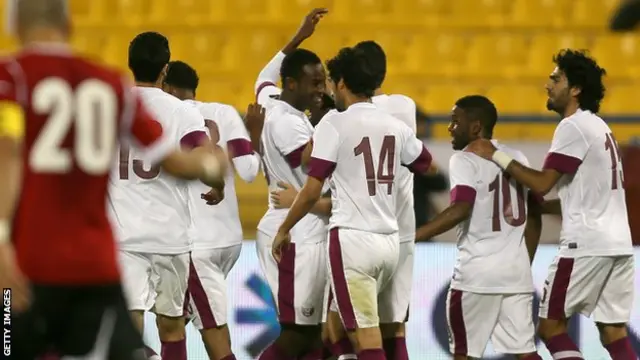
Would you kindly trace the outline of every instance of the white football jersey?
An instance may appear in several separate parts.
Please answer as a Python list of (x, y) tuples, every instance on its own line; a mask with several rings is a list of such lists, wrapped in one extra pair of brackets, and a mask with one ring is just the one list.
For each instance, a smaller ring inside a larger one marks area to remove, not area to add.
[(396, 199), (398, 195), (398, 183), (396, 177), (400, 165), (407, 165), (419, 172), (427, 171), (431, 163), (431, 156), (411, 128), (386, 112), (379, 109), (372, 103), (364, 102), (351, 105), (348, 109), (342, 112), (332, 112), (324, 117), (316, 127), (311, 161), (309, 165), (309, 175), (321, 179), (329, 178), (332, 200), (332, 212), (330, 220), (330, 228), (346, 228), (382, 234), (392, 234), (398, 231), (396, 212)]
[[(301, 165), (302, 155), (304, 149), (312, 137), (314, 129), (305, 113), (294, 108), (287, 103), (271, 96), (280, 92), (276, 86), (270, 85), (260, 90), (258, 94), (258, 101), (264, 107), (266, 112), (263, 130), (261, 138), (263, 170), (269, 187), (269, 192), (280, 189), (276, 184), (280, 181), (290, 184), (299, 192), (306, 181), (307, 175)], [(292, 242), (314, 241), (327, 230), (327, 219), (314, 214), (307, 214), (291, 231)], [(258, 230), (269, 235), (275, 235), (279, 227), (286, 217), (289, 209), (275, 209), (269, 197), (269, 208), (258, 224)]]
[(234, 180), (234, 169), (244, 181), (251, 182), (255, 179), (260, 167), (258, 155), (254, 154), (249, 135), (239, 114), (232, 106), (219, 103), (209, 103), (187, 100), (186, 102), (196, 107), (205, 119), (205, 123), (209, 121), (214, 121), (218, 128), (220, 139), (218, 145), (231, 154), (233, 166), (229, 168), (225, 178), (224, 198), (218, 205), (210, 206), (201, 198), (201, 194), (209, 192), (210, 188), (198, 181), (194, 181), (189, 184), (189, 207), (192, 218), (193, 250), (202, 250), (227, 247), (242, 243), (243, 237)]
[[(415, 241), (416, 222), (414, 209), (413, 182), (413, 175), (406, 167), (399, 167), (396, 175), (396, 179), (398, 195), (396, 201), (396, 207), (399, 231), (400, 243), (404, 242)], [(412, 99), (403, 95), (394, 94), (390, 95), (380, 95), (372, 97), (372, 102), (380, 109), (392, 115), (403, 122), (412, 129), (415, 135), (417, 126), (416, 121), (416, 104)]]
[[(454, 153), (450, 159), (449, 171), (451, 191), (451, 202), (465, 201), (473, 204), (472, 216), (457, 226), (457, 244), (458, 252), (451, 287), (460, 290), (479, 293), (525, 293), (534, 291), (529, 257), (524, 237), (527, 214), (527, 202), (529, 190), (509, 177), (493, 162), (482, 159), (474, 154), (462, 151)], [(528, 160), (520, 151), (509, 148), (493, 140), (494, 145), (500, 150), (508, 154), (522, 164), (528, 165)]]
[[(109, 194), (109, 211), (117, 236), (120, 241), (120, 248), (129, 251), (162, 254), (177, 254), (189, 251), (191, 242), (188, 232), (191, 220), (187, 204), (187, 182), (176, 178), (163, 172), (158, 166), (150, 166), (146, 154), (133, 146), (121, 147), (119, 161), (111, 175)], [(160, 88), (136, 88), (144, 104), (162, 125), (165, 135), (174, 139), (174, 147), (178, 150), (183, 140), (197, 136), (206, 136), (203, 118), (195, 108), (164, 92)]]
[(562, 211), (562, 224), (559, 255), (565, 257), (628, 255), (633, 254), (633, 249), (625, 199), (624, 180), (621, 157), (617, 143), (610, 128), (600, 117), (589, 111), (578, 110), (576, 113), (562, 120), (556, 128), (550, 149), (545, 160), (544, 167), (554, 169), (563, 174), (557, 185)]

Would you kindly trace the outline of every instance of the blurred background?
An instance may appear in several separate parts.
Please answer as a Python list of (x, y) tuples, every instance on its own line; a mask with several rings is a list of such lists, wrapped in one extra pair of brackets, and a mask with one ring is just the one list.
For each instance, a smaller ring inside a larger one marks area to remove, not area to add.
[[(303, 44), (326, 60), (342, 47), (371, 39), (379, 42), (388, 54), (388, 72), (383, 91), (411, 96), (419, 106), (419, 134), (431, 146), (443, 145), (436, 159), (445, 169), (448, 162), (448, 114), (456, 98), (473, 93), (485, 94), (496, 103), (501, 117), (494, 135), (497, 139), (530, 148), (529, 158), (541, 158), (531, 164), (539, 166), (546, 151), (558, 119), (545, 108), (546, 95), (543, 87), (549, 73), (553, 70), (552, 55), (560, 49), (568, 47), (588, 49), (608, 71), (607, 94), (601, 111), (625, 149), (625, 162), (634, 163), (633, 139), (640, 134), (640, 99), (638, 93), (640, 78), (640, 37), (637, 33), (614, 34), (607, 29), (607, 22), (620, 0), (264, 0), (70, 0), (74, 24), (73, 48), (126, 71), (128, 42), (140, 31), (157, 30), (170, 38), (172, 58), (188, 62), (198, 70), (202, 81), (197, 95), (200, 100), (233, 104), (241, 113), (254, 98), (253, 87), (258, 73), (266, 63), (289, 39), (306, 13), (313, 7), (326, 7), (331, 10), (313, 37)], [(254, 238), (256, 225), (266, 207), (266, 184), (260, 176), (252, 185), (238, 181), (238, 194), (246, 237)], [(443, 178), (416, 184), (416, 210), (420, 223), (447, 204), (446, 183)], [(633, 167), (626, 167), (630, 212), (635, 220), (635, 203), (640, 204)], [(16, 47), (4, 34), (0, 39), (0, 48), (9, 52)], [(545, 230), (544, 242), (553, 241), (552, 236)], [(550, 220), (548, 230), (557, 235), (556, 228)], [(449, 234), (438, 239), (446, 242), (453, 239)]]

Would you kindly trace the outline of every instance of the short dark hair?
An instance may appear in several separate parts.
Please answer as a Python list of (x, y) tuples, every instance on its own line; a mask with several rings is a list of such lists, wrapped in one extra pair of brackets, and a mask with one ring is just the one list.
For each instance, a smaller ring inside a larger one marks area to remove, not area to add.
[(284, 57), (280, 70), (281, 80), (284, 86), (285, 78), (292, 78), (298, 81), (303, 73), (303, 67), (310, 64), (314, 65), (322, 63), (319, 57), (314, 52), (304, 49), (298, 48)]
[(372, 97), (375, 91), (378, 87), (378, 78), (375, 73), (375, 68), (371, 63), (368, 58), (361, 50), (347, 47), (340, 50), (338, 54), (333, 58), (327, 61), (327, 68), (331, 79), (337, 84), (342, 79), (347, 87), (352, 93), (363, 96)]
[(199, 78), (195, 69), (185, 62), (179, 61), (169, 62), (167, 73), (164, 82), (169, 85), (179, 88), (193, 91), (195, 92), (199, 84)]
[(145, 32), (136, 36), (130, 43), (128, 51), (128, 65), (133, 74), (136, 81), (145, 82), (153, 82), (157, 81), (163, 69), (168, 63), (170, 59), (170, 52), (168, 39), (164, 36), (156, 32)]
[(606, 70), (599, 66), (594, 58), (590, 57), (586, 50), (582, 50), (562, 49), (553, 57), (553, 61), (557, 66), (566, 76), (570, 87), (576, 87), (581, 89), (578, 100), (580, 108), (596, 113), (599, 112), (601, 102), (605, 95), (605, 87), (603, 82), (603, 78), (606, 74)]
[(374, 72), (378, 78), (378, 82), (377, 87), (380, 88), (386, 76), (386, 55), (384, 51), (380, 45), (374, 41), (370, 40), (366, 41), (363, 41), (357, 44), (355, 48), (362, 51), (369, 60)]
[(468, 95), (470, 96), (465, 96), (457, 100), (455, 104), (458, 108), (462, 109), (466, 114), (474, 120), (479, 120), (483, 128), (483, 135), (488, 138), (492, 138), (493, 134), (493, 130), (498, 118), (498, 112), (493, 102), (486, 97), (481, 95)]

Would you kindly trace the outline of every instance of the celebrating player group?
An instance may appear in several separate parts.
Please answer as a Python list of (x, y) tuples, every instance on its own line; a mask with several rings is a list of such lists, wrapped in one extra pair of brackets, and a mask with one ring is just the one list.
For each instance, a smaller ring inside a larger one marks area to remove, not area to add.
[[(299, 48), (329, 11), (314, 8), (291, 39), (260, 72), (255, 83), (256, 103), (248, 105), (244, 121), (232, 106), (196, 98), (199, 76), (189, 64), (172, 60), (168, 39), (156, 32), (139, 33), (129, 44), (128, 66), (136, 83), (130, 84), (122, 74), (72, 53), (68, 45), (70, 22), (64, 0), (18, 0), (12, 15), (13, 30), (22, 48), (0, 62), (0, 250), (0, 286), (13, 289), (12, 359), (57, 359), (61, 358), (127, 360), (150, 359), (187, 360), (185, 326), (191, 321), (200, 332), (210, 360), (235, 360), (228, 324), (226, 278), (240, 255), (243, 236), (234, 184), (234, 173), (250, 183), (262, 168), (269, 187), (269, 206), (257, 228), (257, 257), (276, 304), (282, 332), (260, 355), (259, 360), (410, 359), (405, 341), (412, 286), (415, 244), (457, 227), (458, 253), (445, 313), (453, 359), (481, 358), (490, 339), (496, 351), (523, 359), (540, 359), (535, 339), (537, 333), (554, 359), (575, 360), (584, 357), (568, 335), (568, 321), (576, 312), (593, 318), (612, 360), (637, 359), (626, 334), (634, 293), (634, 259), (626, 208), (622, 162), (613, 132), (597, 114), (604, 95), (604, 70), (584, 52), (566, 49), (555, 54), (547, 86), (547, 108), (561, 116), (542, 170), (532, 169), (523, 153), (491, 138), (499, 113), (488, 97), (470, 94), (453, 102), (449, 129), (455, 154), (449, 159), (451, 205), (421, 228), (415, 229), (413, 177), (436, 173), (435, 161), (416, 133), (416, 105), (408, 96), (381, 92), (386, 72), (385, 52), (374, 40), (341, 49), (325, 63), (312, 51)], [(562, 215), (559, 253), (550, 267), (540, 305), (538, 328), (534, 328), (532, 308), (534, 290), (531, 269), (540, 235), (542, 214)], [(144, 312), (154, 312), (161, 343), (160, 355), (143, 344)], [(559, 199), (542, 198), (556, 186)]]

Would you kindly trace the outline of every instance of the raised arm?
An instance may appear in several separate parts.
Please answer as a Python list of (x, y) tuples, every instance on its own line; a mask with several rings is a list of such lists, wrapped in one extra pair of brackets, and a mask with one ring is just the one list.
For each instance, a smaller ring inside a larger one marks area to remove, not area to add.
[(329, 10), (322, 8), (316, 8), (311, 11), (304, 19), (300, 27), (290, 41), (285, 46), (282, 50), (277, 53), (261, 71), (259, 74), (254, 87), (256, 95), (258, 98), (262, 90), (270, 86), (276, 86), (280, 76), (280, 69), (283, 61), (287, 54), (292, 52), (299, 47), (301, 43), (312, 35), (318, 22)]

